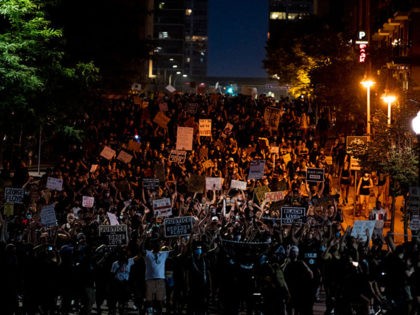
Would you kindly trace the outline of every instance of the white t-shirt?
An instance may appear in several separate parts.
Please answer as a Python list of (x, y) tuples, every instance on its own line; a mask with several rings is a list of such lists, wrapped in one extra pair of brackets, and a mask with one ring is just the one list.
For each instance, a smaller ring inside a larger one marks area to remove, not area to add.
[(116, 261), (112, 264), (111, 271), (114, 275), (115, 273), (115, 278), (120, 281), (128, 281), (129, 279), (130, 272), (131, 268), (134, 263), (134, 259), (133, 258), (129, 258), (126, 264), (120, 264), (120, 262)]
[(152, 251), (146, 250), (145, 261), (145, 280), (158, 279), (165, 279), (165, 263), (169, 255), (170, 251), (160, 251), (156, 253)]

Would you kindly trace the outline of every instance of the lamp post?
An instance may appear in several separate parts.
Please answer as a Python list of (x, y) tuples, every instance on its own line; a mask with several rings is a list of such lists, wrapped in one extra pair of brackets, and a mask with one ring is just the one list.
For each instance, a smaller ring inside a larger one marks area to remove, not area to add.
[(394, 95), (390, 95), (386, 94), (388, 95), (383, 96), (382, 100), (383, 99), (385, 103), (387, 103), (388, 108), (387, 121), (388, 127), (392, 126), (391, 125), (391, 104), (395, 102), (396, 98)]
[[(417, 147), (420, 152), (420, 110), (417, 114), (417, 116), (412, 119), (412, 128), (415, 133), (417, 137)], [(418, 171), (418, 184), (420, 187), (420, 162), (419, 160)]]
[(365, 80), (360, 83), (366, 88), (367, 92), (367, 135), (369, 136), (371, 132), (370, 119), (370, 88), (376, 83), (370, 80)]

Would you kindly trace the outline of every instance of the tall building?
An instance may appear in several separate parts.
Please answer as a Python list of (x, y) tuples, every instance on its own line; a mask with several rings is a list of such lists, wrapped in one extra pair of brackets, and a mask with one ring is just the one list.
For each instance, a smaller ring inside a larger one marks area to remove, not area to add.
[(148, 77), (154, 77), (157, 83), (161, 85), (165, 85), (170, 84), (176, 87), (176, 83), (180, 84), (184, 78), (194, 79), (194, 77), (202, 77), (206, 76), (207, 68), (207, 0), (154, 0), (151, 12), (152, 18), (151, 20), (152, 26), (150, 27), (153, 31), (151, 35), (154, 47), (151, 56), (152, 63), (150, 66), (152, 70)]

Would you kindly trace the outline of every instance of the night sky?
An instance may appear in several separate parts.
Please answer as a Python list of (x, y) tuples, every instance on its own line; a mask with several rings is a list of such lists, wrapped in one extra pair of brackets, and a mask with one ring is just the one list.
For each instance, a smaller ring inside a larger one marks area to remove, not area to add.
[(209, 0), (209, 23), (208, 36), (209, 34), (208, 76), (231, 77), (266, 77), (265, 71), (262, 67), (262, 61), (265, 57), (265, 47), (267, 38), (268, 26), (268, 0)]

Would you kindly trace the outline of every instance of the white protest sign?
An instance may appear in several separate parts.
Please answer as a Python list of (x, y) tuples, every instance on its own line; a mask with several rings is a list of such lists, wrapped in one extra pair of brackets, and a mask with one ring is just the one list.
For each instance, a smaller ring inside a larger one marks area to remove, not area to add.
[(63, 179), (56, 178), (52, 177), (48, 177), (47, 179), (46, 188), (53, 190), (62, 191), (63, 185)]
[(108, 220), (109, 218), (110, 225), (119, 225), (119, 222), (117, 217), (114, 213), (108, 212), (107, 211)]
[(171, 85), (167, 85), (166, 87), (166, 91), (167, 90), (171, 93), (175, 92), (177, 90)]
[(179, 150), (185, 150), (190, 151), (192, 150), (193, 140), (193, 128), (189, 127), (182, 127), (178, 126), (177, 130), (176, 149)]
[(247, 183), (246, 181), (232, 180), (231, 179), (231, 183), (230, 187), (231, 189), (235, 189), (246, 190), (247, 188)]
[(98, 164), (92, 164), (90, 169), (90, 173), (94, 173), (97, 169), (98, 168)]
[(153, 200), (153, 207), (154, 213), (156, 217), (168, 217), (172, 215), (171, 199), (169, 198), (163, 198), (159, 199)]
[(56, 226), (57, 226), (57, 222), (55, 210), (55, 205), (53, 204), (52, 204), (42, 207), (40, 215), (41, 220), (41, 224), (47, 227)]
[(117, 160), (119, 160), (127, 164), (128, 163), (130, 163), (133, 157), (132, 155), (122, 150), (121, 150), (118, 155)]
[(356, 220), (354, 223), (351, 233), (351, 236), (357, 238), (363, 242), (367, 240), (366, 231), (367, 230), (368, 230), (369, 238), (373, 237), (372, 236), (375, 225), (375, 220)]
[(88, 196), (83, 196), (82, 199), (82, 206), (88, 208), (92, 208), (94, 204), (94, 197)]
[(249, 170), (248, 179), (260, 179), (264, 176), (265, 160), (254, 160), (250, 162), (250, 166)]
[(211, 130), (212, 124), (212, 120), (210, 119), (199, 119), (199, 136), (212, 136)]
[(220, 177), (206, 177), (206, 190), (220, 190), (222, 189), (223, 181), (224, 179)]
[(8, 203), (23, 203), (25, 192), (23, 188), (18, 188), (6, 187), (4, 191), (5, 195), (5, 202)]
[(110, 160), (116, 155), (116, 151), (109, 147), (110, 146), (105, 146), (102, 151), (101, 150), (100, 156), (108, 160)]

